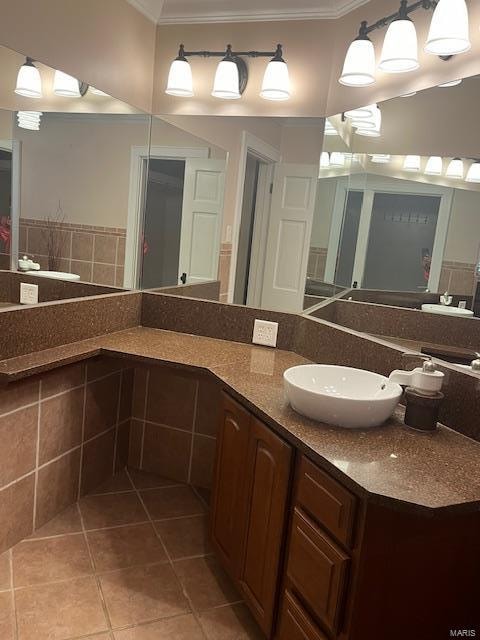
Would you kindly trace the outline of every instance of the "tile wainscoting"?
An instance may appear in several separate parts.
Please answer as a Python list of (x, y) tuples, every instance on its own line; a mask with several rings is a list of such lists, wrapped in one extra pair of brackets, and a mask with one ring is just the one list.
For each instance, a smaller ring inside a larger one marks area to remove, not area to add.
[(219, 261), (218, 278), (220, 281), (220, 302), (227, 302), (229, 289), (229, 280), (232, 256), (232, 243), (222, 243), (221, 246)]
[[(125, 255), (125, 249), (126, 229), (76, 224), (63, 222), (55, 225), (56, 241), (59, 248), (58, 253), (58, 270), (80, 274), (81, 281), (113, 286), (123, 286)], [(22, 218), (20, 222), (20, 231), (19, 252), (33, 258), (44, 269), (49, 268), (48, 260), (47, 237), (49, 230), (45, 221), (32, 219)]]
[(451, 294), (458, 294), (468, 296), (472, 296), (475, 285), (475, 278), (474, 274), (476, 265), (467, 263), (443, 261), (442, 265), (441, 274), (438, 288), (440, 293), (447, 291)]
[(307, 271), (307, 277), (323, 281), (325, 273), (326, 262), (328, 249), (327, 248), (315, 247), (311, 246), (309, 253)]

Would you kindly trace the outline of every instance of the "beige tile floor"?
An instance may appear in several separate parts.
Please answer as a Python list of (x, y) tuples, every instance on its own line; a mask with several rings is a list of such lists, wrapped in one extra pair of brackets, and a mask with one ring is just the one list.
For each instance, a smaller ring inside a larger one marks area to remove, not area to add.
[(207, 540), (206, 505), (194, 490), (151, 475), (132, 471), (119, 474), (96, 492), (69, 508), (34, 534), (0, 557), (0, 640), (260, 640), (262, 636), (236, 591), (218, 564)]

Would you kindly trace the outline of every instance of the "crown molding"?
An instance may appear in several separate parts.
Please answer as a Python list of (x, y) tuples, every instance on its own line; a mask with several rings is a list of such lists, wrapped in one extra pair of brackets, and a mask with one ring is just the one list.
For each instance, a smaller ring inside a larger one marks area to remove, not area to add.
[(155, 12), (145, 5), (142, 0), (127, 0), (127, 2), (151, 21), (158, 24), (163, 5), (163, 1), (159, 10), (155, 11)]
[[(316, 10), (303, 9), (294, 9), (287, 11), (260, 11), (253, 13), (232, 12), (218, 13), (209, 12), (197, 15), (179, 16), (170, 16), (160, 15), (157, 21), (158, 25), (179, 24), (200, 24), (216, 22), (222, 23), (235, 22), (253, 22), (276, 21), (295, 21), (321, 19), (337, 19), (342, 17), (352, 11), (369, 2), (369, 0), (350, 0), (335, 8), (320, 8)], [(128, 0), (134, 5), (139, 0)]]

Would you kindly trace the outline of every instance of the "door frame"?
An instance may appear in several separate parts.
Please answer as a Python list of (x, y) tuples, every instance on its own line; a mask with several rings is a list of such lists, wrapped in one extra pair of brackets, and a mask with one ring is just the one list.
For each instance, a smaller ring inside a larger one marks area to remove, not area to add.
[[(364, 195), (361, 212), (356, 247), (352, 281), (356, 281), (362, 286), (369, 241), (370, 228), (375, 193), (396, 193), (408, 195), (423, 195), (435, 197), (440, 197), (440, 203), (434, 240), (429, 280), (427, 286), (430, 291), (437, 291), (440, 279), (442, 265), (451, 213), (454, 188), (425, 183), (416, 183), (412, 187), (412, 181), (405, 181), (394, 178), (399, 183), (394, 185), (385, 184), (382, 176), (379, 180), (371, 179), (371, 173), (368, 177), (368, 188), (363, 189)], [(339, 179), (336, 195), (329, 240), (325, 277), (335, 277), (336, 266), (340, 247), (340, 235), (343, 224), (346, 195), (349, 190), (358, 190), (346, 180), (341, 183)]]
[(266, 241), (270, 211), (270, 186), (273, 182), (273, 176), (275, 165), (281, 158), (280, 150), (265, 142), (250, 132), (243, 130), (242, 134), (239, 154), (233, 226), (232, 251), (227, 299), (229, 303), (233, 302), (238, 252), (239, 236), (242, 214), (247, 155), (250, 154), (268, 166), (259, 178), (257, 186), (257, 198), (255, 206), (255, 214), (249, 274), (253, 274), (252, 291), (250, 291), (250, 279), (247, 291), (247, 303), (252, 305), (259, 304), (263, 282), (263, 273), (265, 252), (260, 250), (266, 247)]
[(210, 158), (210, 151), (209, 147), (180, 147), (155, 145), (149, 146), (131, 146), (130, 163), (130, 173), (125, 251), (124, 288), (138, 288), (139, 283), (141, 252), (141, 240), (144, 223), (144, 210), (148, 172), (148, 163), (150, 159), (179, 160), (186, 160), (190, 158)]
[(21, 141), (10, 139), (0, 139), (0, 150), (11, 151), (12, 157), (11, 204), (10, 219), (10, 270), (15, 271), (18, 269), (20, 231), (20, 213), (21, 191)]

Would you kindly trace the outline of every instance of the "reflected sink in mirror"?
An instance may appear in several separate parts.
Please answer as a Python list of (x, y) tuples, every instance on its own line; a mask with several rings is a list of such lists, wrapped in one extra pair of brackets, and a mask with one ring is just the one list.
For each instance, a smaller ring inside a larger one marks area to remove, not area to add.
[(59, 280), (70, 281), (76, 281), (80, 280), (80, 275), (73, 273), (63, 272), (57, 271), (35, 270), (25, 272), (28, 275)]
[(423, 304), (421, 308), (423, 312), (433, 313), (436, 314), (453, 316), (466, 317), (473, 317), (475, 313), (471, 310), (467, 309), (458, 307), (454, 307), (440, 304)]
[(381, 425), (392, 415), (402, 395), (402, 388), (398, 384), (390, 382), (386, 377), (369, 371), (341, 366), (312, 364), (293, 367), (284, 371), (284, 385), (287, 398), (294, 410), (307, 417), (330, 425), (348, 428), (368, 428)]

